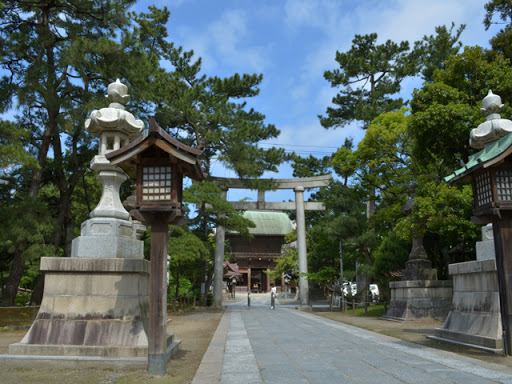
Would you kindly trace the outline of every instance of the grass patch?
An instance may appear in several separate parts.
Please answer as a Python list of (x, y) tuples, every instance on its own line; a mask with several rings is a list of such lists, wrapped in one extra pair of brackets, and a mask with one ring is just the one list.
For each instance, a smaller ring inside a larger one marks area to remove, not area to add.
[(0, 327), (10, 326), (31, 325), (33, 320), (37, 314), (39, 308), (31, 308), (23, 307), (11, 308), (0, 307)]
[[(355, 308), (355, 315), (358, 316), (379, 317), (383, 316), (385, 313), (384, 308), (384, 304), (373, 304), (368, 306), (368, 310), (366, 315), (364, 306)], [(347, 312), (346, 313), (350, 315), (354, 315), (353, 308), (349, 305), (347, 308)]]

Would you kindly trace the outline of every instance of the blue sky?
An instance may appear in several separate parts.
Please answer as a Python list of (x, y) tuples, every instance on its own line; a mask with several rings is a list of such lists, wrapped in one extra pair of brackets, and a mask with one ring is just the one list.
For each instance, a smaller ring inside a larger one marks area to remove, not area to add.
[[(151, 2), (139, 1), (134, 9), (144, 11), (149, 3), (160, 7), (167, 6), (171, 12), (168, 28), (170, 40), (203, 58), (203, 71), (208, 75), (225, 77), (237, 73), (263, 73), (260, 95), (248, 101), (250, 106), (266, 115), (266, 122), (274, 124), (282, 131), (279, 138), (267, 142), (302, 154), (320, 156), (330, 154), (342, 145), (346, 137), (354, 137), (356, 144), (365, 134), (355, 123), (335, 130), (325, 130), (319, 123), (317, 116), (324, 113), (336, 92), (323, 77), (324, 71), (336, 68), (335, 51), (348, 51), (355, 34), (377, 33), (381, 44), (390, 39), (396, 42), (407, 40), (412, 44), (426, 35), (434, 34), (434, 28), (439, 25), (467, 24), (460, 40), (466, 45), (486, 46), (496, 30), (485, 31), (483, 23), (485, 0), (361, 0), (357, 1), (329, 0), (163, 0)], [(402, 98), (409, 99), (413, 89), (421, 86), (420, 79), (408, 79), (403, 84)], [(216, 163), (212, 173), (216, 176), (235, 177), (234, 173)], [(265, 177), (291, 178), (291, 167), (284, 165), (278, 174), (266, 174)], [(294, 197), (280, 194), (273, 197), (267, 193), (267, 201), (277, 201)], [(238, 194), (230, 192), (229, 200), (238, 200)], [(255, 194), (245, 193), (244, 196), (255, 198)]]

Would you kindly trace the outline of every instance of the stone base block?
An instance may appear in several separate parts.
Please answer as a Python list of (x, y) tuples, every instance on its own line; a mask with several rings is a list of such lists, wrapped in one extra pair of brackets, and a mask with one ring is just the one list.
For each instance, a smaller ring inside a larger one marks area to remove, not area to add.
[(390, 283), (391, 293), (391, 300), (389, 309), (384, 317), (393, 319), (404, 320), (412, 320), (426, 318), (431, 318), (444, 319), (450, 310), (452, 297), (452, 282), (444, 280), (411, 280), (409, 281), (399, 281)]
[(40, 309), (34, 322), (22, 341), (9, 347), (9, 353), (15, 354), (81, 356), (134, 357), (147, 356), (149, 303), (149, 261), (141, 259), (69, 258), (41, 258), (41, 270), (45, 272), (45, 289)]
[(82, 236), (75, 238), (72, 242), (72, 258), (134, 258), (143, 259), (143, 242), (136, 239), (124, 237), (114, 237), (110, 238), (102, 236)]
[[(66, 356), (89, 357), (127, 358), (148, 358), (148, 349), (147, 344), (144, 346), (125, 346), (121, 345), (101, 346), (73, 345), (32, 344), (28, 344), (22, 342), (9, 345), (9, 355), (53, 356)], [(169, 334), (167, 342), (168, 346), (167, 355), (167, 359), (174, 355), (179, 349), (181, 342), (180, 340), (175, 340), (173, 334)]]
[(487, 241), (482, 241), (476, 242), (476, 250), (477, 260), (480, 261), (492, 259), (495, 259), (495, 253), (494, 240), (485, 240)]
[(449, 342), (454, 342), (465, 345), (470, 347), (486, 349), (496, 351), (503, 351), (503, 343), (502, 339), (493, 338), (476, 335), (465, 333), (456, 332), (440, 328), (435, 330), (435, 335), (437, 340)]
[(454, 342), (480, 348), (495, 350), (503, 350), (502, 327), (496, 265), (495, 258), (454, 264), (449, 265), (449, 273), (453, 276), (454, 292), (451, 309), (442, 327), (436, 331), (436, 336), (449, 342)]
[(73, 240), (72, 245), (72, 258), (80, 257), (87, 258), (143, 258), (143, 241), (136, 239), (140, 234), (140, 225), (129, 221), (115, 218), (96, 217), (83, 222), (81, 228), (81, 236)]
[(428, 281), (437, 280), (437, 270), (432, 268), (432, 262), (427, 259), (413, 259), (409, 260), (405, 263), (406, 267), (402, 272), (402, 278), (406, 281), (411, 281), (424, 280)]

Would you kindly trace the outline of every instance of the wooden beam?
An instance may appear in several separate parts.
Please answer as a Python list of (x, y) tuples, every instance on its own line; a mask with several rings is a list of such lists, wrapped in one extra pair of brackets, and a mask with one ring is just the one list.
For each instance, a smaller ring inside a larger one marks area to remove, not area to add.
[[(257, 179), (261, 181), (263, 180), (272, 182), (272, 189), (293, 189), (297, 187), (311, 188), (326, 187), (333, 178), (332, 174), (326, 175), (305, 178), (285, 179)], [(211, 177), (210, 180), (219, 187), (229, 189), (229, 188), (238, 189), (251, 189), (247, 187), (245, 180), (234, 178)]]
[[(296, 210), (296, 202), (270, 202), (260, 201), (258, 202), (229, 202), (238, 210), (260, 210), (281, 211)], [(304, 202), (304, 209), (310, 211), (322, 211), (326, 209), (324, 202)]]

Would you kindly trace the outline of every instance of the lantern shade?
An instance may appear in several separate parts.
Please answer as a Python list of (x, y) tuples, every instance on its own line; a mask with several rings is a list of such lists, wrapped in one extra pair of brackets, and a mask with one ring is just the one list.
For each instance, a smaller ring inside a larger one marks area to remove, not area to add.
[(471, 179), (474, 198), (474, 208), (473, 213), (475, 217), (484, 216), (488, 218), (487, 222), (489, 222), (492, 215), (499, 214), (499, 211), (508, 210), (512, 210), (512, 134), (510, 134), (490, 145), (483, 150), (471, 156), (466, 164), (460, 169), (445, 178), (445, 181), (451, 184), (456, 182)]
[(183, 177), (189, 177), (194, 180), (203, 180), (205, 176), (198, 158), (203, 152), (187, 146), (173, 138), (157, 125), (152, 118), (149, 124), (149, 129), (131, 143), (115, 151), (108, 153), (106, 157), (112, 165), (118, 165), (131, 177), (136, 180), (136, 209), (154, 211), (181, 209), (183, 182)]

